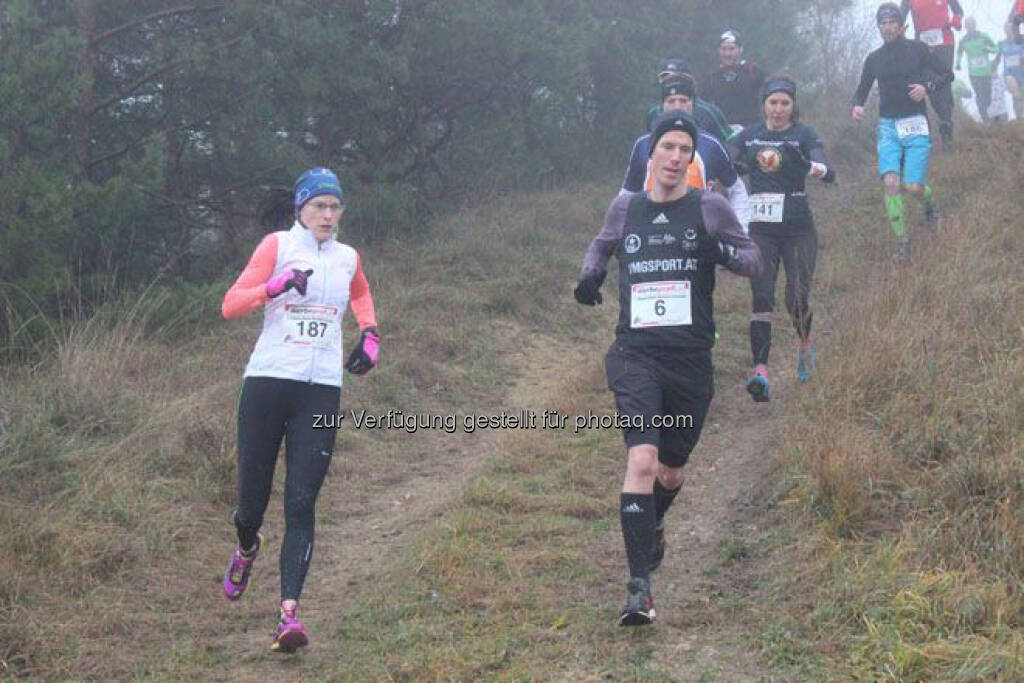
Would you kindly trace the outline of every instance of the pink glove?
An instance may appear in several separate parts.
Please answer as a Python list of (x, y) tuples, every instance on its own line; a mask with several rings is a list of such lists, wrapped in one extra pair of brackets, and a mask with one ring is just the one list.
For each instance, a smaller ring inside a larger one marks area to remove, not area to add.
[(306, 292), (309, 277), (314, 273), (313, 269), (309, 269), (304, 271), (292, 268), (290, 273), (283, 273), (273, 278), (266, 283), (265, 287), (267, 295), (272, 299), (282, 294), (289, 289), (295, 288), (300, 295), (304, 296)]
[(351, 353), (344, 366), (349, 372), (359, 375), (364, 374), (377, 365), (379, 350), (379, 336), (375, 327), (369, 327), (362, 331), (360, 340)]

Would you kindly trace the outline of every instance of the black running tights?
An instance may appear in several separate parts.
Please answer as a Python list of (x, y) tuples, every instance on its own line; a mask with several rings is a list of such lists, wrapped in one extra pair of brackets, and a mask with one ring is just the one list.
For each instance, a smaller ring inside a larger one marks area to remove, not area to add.
[[(752, 229), (750, 235), (761, 251), (762, 270), (750, 279), (752, 292), (751, 347), (754, 365), (767, 363), (771, 339), (771, 313), (774, 309), (776, 281), (780, 259), (786, 272), (785, 303), (798, 335), (802, 339), (807, 339), (810, 334), (812, 318), (809, 301), (818, 248), (817, 233), (812, 223), (807, 224), (806, 228), (795, 232), (792, 226), (782, 223), (762, 231)], [(767, 231), (778, 229), (779, 234)]]
[(255, 543), (270, 496), (280, 441), (285, 440), (286, 476), (284, 494), (285, 532), (280, 554), (281, 599), (298, 599), (311, 561), (314, 541), (315, 501), (328, 471), (336, 433), (334, 428), (314, 428), (315, 415), (327, 415), (333, 420), (340, 406), (340, 388), (292, 380), (263, 377), (249, 377), (244, 380), (238, 407), (238, 497), (234, 517), (240, 546), (250, 549)]

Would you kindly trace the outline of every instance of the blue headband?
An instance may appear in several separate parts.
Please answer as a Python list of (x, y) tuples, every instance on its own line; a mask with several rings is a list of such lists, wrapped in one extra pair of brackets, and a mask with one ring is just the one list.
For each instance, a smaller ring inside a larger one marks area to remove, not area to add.
[(322, 167), (316, 167), (308, 170), (301, 174), (295, 182), (293, 194), (295, 211), (299, 211), (304, 203), (317, 196), (324, 195), (335, 196), (344, 204), (342, 189), (336, 175), (329, 169)]

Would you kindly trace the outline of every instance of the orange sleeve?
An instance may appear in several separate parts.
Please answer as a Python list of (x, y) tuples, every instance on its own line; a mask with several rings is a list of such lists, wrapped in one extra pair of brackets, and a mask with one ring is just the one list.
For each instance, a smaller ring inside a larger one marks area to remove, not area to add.
[(222, 305), (222, 316), (227, 319), (242, 317), (251, 313), (271, 300), (266, 293), (265, 285), (272, 275), (276, 263), (278, 247), (277, 234), (271, 233), (262, 240), (253, 253), (247, 265), (236, 281), (226, 293)]
[(361, 266), (361, 260), (357, 252), (356, 270), (350, 284), (350, 305), (361, 330), (371, 326), (376, 326), (375, 310), (367, 280)]

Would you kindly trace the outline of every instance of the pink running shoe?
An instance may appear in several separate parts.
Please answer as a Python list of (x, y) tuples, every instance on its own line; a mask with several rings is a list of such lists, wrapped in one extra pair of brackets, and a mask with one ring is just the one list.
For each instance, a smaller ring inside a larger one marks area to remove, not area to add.
[(243, 552), (241, 546), (237, 545), (222, 583), (223, 590), (226, 598), (231, 601), (236, 601), (241, 598), (248, 585), (252, 566), (264, 542), (264, 536), (257, 531), (257, 541), (255, 547), (247, 552)]
[(280, 605), (281, 616), (271, 648), (272, 652), (287, 653), (294, 653), (297, 649), (308, 645), (308, 637), (304, 625), (296, 618), (297, 600), (281, 600)]

